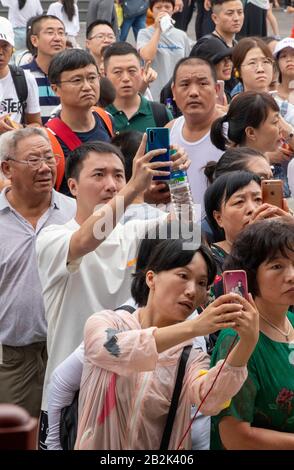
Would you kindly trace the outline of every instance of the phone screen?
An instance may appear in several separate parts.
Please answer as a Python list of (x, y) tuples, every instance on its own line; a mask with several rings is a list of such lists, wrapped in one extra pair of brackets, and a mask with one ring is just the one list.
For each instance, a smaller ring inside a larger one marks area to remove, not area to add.
[(241, 270), (234, 271), (223, 271), (223, 276), (224, 294), (233, 293), (238, 294), (248, 300), (248, 291), (247, 276), (245, 271)]
[[(169, 147), (170, 149), (169, 129), (167, 128), (154, 127), (154, 128), (146, 128), (147, 136), (147, 151), (149, 151), (164, 148), (168, 149), (165, 153), (153, 158), (151, 161), (167, 162), (167, 166), (159, 169), (165, 171), (170, 171), (170, 165), (169, 167), (170, 157), (170, 152)], [(165, 181), (170, 179), (170, 175), (165, 176), (156, 176), (152, 178), (155, 180), (161, 180)]]

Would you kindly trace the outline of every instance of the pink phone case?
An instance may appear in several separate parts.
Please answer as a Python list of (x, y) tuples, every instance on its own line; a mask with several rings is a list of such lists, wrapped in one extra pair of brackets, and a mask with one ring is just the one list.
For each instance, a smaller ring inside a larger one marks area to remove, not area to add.
[(235, 293), (240, 295), (246, 299), (248, 299), (248, 290), (247, 277), (246, 272), (242, 270), (238, 270), (234, 271), (223, 271), (223, 277), (224, 293), (226, 294), (231, 293)]

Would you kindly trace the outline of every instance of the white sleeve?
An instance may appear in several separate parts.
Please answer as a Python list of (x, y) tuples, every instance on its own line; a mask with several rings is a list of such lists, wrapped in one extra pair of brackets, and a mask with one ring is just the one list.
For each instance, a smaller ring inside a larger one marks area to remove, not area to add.
[(35, 16), (40, 15), (44, 14), (43, 13), (43, 9), (42, 6), (40, 2), (40, 0), (36, 0), (36, 12)]
[(48, 15), (53, 15), (59, 17), (60, 15), (59, 16), (57, 15), (61, 12), (60, 11), (54, 3), (52, 5), (51, 3), (48, 9), (47, 14)]
[(138, 51), (147, 44), (149, 43), (152, 37), (152, 35), (147, 28), (140, 30), (137, 37), (137, 44), (136, 46)]
[(33, 114), (40, 113), (39, 95), (37, 82), (36, 81), (34, 77), (29, 70), (24, 70), (27, 83), (28, 87), (28, 96), (27, 101), (26, 114)]
[(48, 433), (46, 443), (48, 450), (62, 450), (60, 439), (60, 416), (62, 408), (71, 404), (74, 398), (76, 391), (79, 390), (82, 374), (84, 359), (84, 343), (80, 343), (82, 344), (56, 368), (51, 376), (48, 391)]

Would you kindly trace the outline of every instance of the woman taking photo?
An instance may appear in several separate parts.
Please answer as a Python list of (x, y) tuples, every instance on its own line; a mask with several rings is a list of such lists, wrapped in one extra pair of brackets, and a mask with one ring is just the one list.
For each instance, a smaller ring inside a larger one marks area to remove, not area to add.
[[(294, 314), (289, 312), (289, 306), (294, 304), (294, 222), (289, 219), (279, 218), (270, 220), (264, 220), (246, 228), (236, 240), (225, 268), (235, 270), (241, 269), (247, 271), (248, 287), (253, 296), (260, 318), (260, 337), (248, 364), (249, 377), (238, 393), (232, 400), (231, 405), (217, 416), (212, 418), (211, 449), (242, 450), (293, 450), (294, 446), (294, 361), (293, 354), (294, 336)], [(212, 366), (224, 357), (236, 332), (230, 329), (220, 333), (212, 358)]]
[(246, 226), (260, 219), (281, 216), (293, 217), (288, 212), (288, 207), (284, 199), (284, 210), (272, 205), (262, 203), (261, 183), (260, 178), (252, 173), (241, 171), (221, 175), (207, 190), (204, 197), (206, 214), (208, 223), (218, 235), (218, 241), (210, 246), (217, 265), (219, 276), (223, 271), (223, 265), (226, 258), (231, 251), (234, 242), (239, 233), (243, 231)]
[[(214, 414), (223, 407), (224, 402), (238, 391), (246, 378), (246, 364), (256, 344), (258, 325), (258, 314), (250, 299), (249, 303), (237, 294), (229, 294), (216, 300), (198, 317), (185, 321), (195, 308), (206, 300), (207, 290), (215, 275), (215, 266), (210, 253), (205, 247), (183, 249), (188, 240), (178, 239), (142, 240), (138, 255), (137, 266), (132, 285), (132, 295), (139, 308), (132, 314), (122, 310), (114, 311), (106, 310), (92, 316), (86, 323), (84, 365), (80, 389), (78, 434), (75, 449), (109, 449), (115, 450), (140, 449), (158, 449), (163, 435), (176, 377), (179, 359), (184, 346), (191, 344), (193, 338), (231, 325), (240, 335), (241, 339), (237, 347), (231, 351), (224, 365), (220, 362), (211, 370), (203, 372), (209, 365), (208, 356), (196, 349), (192, 349), (186, 367), (181, 395), (168, 449), (177, 449), (179, 445), (185, 449), (191, 448), (190, 432), (183, 438), (190, 422), (191, 403), (198, 406), (207, 393), (222, 366), (218, 379), (203, 404), (201, 411), (205, 414)], [(49, 413), (50, 432), (54, 431), (58, 435), (52, 419), (56, 413), (55, 422), (58, 428), (60, 409), (56, 403), (67, 383), (74, 380), (71, 371), (66, 374), (64, 369), (58, 392), (51, 383), (51, 407)]]
[(51, 3), (46, 14), (55, 16), (60, 19), (63, 23), (65, 27), (67, 38), (71, 43), (73, 47), (78, 47), (77, 38), (80, 28), (79, 13), (77, 5), (75, 0), (59, 0), (59, 1)]

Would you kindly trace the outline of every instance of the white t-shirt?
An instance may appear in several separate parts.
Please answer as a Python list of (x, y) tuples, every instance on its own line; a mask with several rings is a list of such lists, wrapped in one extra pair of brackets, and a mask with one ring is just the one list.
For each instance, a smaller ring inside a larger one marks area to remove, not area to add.
[(75, 13), (71, 21), (69, 19), (63, 9), (63, 5), (62, 4), (58, 2), (53, 2), (55, 3), (50, 4), (49, 9), (48, 7), (47, 15), (53, 15), (60, 19), (64, 24), (66, 33), (67, 35), (76, 36), (77, 36), (80, 29), (79, 14), (78, 8), (76, 4), (74, 5), (75, 11)]
[(250, 3), (262, 9), (267, 10), (270, 8), (270, 4), (269, 0), (248, 0), (248, 3)]
[[(180, 59), (189, 56), (191, 50), (192, 42), (184, 31), (173, 27), (165, 33), (161, 33), (156, 55), (152, 62), (152, 66), (158, 74), (158, 76), (156, 80), (150, 84), (150, 89), (154, 100), (159, 101), (161, 91), (170, 79), (173, 73), (175, 65)], [(137, 49), (140, 50), (149, 43), (153, 36), (155, 30), (153, 26), (139, 30), (137, 41)]]
[(31, 17), (43, 14), (43, 9), (41, 5), (40, 0), (27, 0), (25, 5), (20, 11), (18, 4), (18, 0), (0, 0), (0, 2), (4, 6), (9, 8), (8, 14), (8, 18), (14, 28), (19, 27), (26, 27), (27, 22)]
[[(42, 286), (48, 329), (47, 343), (48, 359), (43, 392), (42, 410), (47, 410), (47, 388), (52, 372), (65, 358), (69, 356), (82, 341), (85, 322), (93, 313), (106, 309), (114, 309), (125, 303), (130, 296), (131, 281), (135, 266), (138, 246), (146, 231), (147, 227), (154, 226), (157, 221), (131, 221), (123, 225), (119, 223), (104, 242), (94, 251), (71, 263), (67, 264), (69, 245), (72, 234), (80, 228), (77, 222), (73, 219), (66, 224), (61, 226), (53, 225), (43, 230), (37, 241), (37, 255), (40, 279)], [(167, 219), (165, 214), (160, 220)]]
[[(19, 101), (10, 71), (5, 78), (0, 79), (0, 116), (3, 116), (7, 114), (11, 114), (11, 119), (19, 123), (21, 122), (21, 118), (22, 110), (20, 101)], [(35, 79), (29, 70), (24, 70), (25, 75), (28, 87), (28, 92), (27, 105), (25, 110), (26, 114), (31, 114), (40, 113), (40, 109), (38, 87)]]
[(213, 160), (218, 161), (223, 153), (223, 151), (219, 150), (211, 143), (210, 136), (210, 131), (199, 140), (194, 142), (187, 142), (183, 136), (183, 127), (185, 120), (183, 115), (175, 120), (170, 132), (170, 144), (177, 144), (185, 149), (191, 161), (191, 164), (187, 171), (189, 181), (192, 193), (194, 204), (201, 204), (201, 213), (204, 214), (204, 194), (207, 188), (207, 180), (204, 174), (203, 168), (207, 162)]

